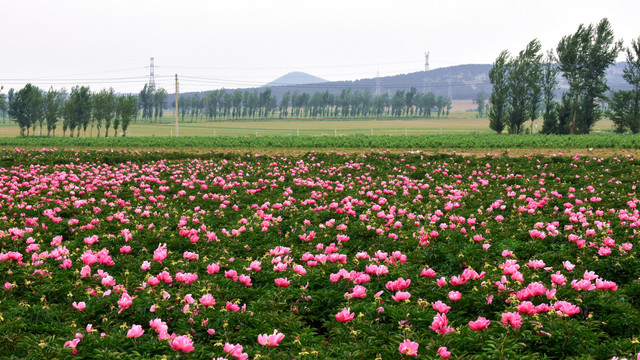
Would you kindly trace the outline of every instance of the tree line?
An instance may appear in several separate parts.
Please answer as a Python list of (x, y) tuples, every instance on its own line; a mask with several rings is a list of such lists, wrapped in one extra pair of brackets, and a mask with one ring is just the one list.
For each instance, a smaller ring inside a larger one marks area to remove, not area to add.
[[(616, 41), (609, 22), (605, 17), (596, 25), (580, 26), (575, 33), (562, 38), (554, 51), (550, 50), (545, 54), (541, 54), (541, 44), (536, 38), (513, 58), (506, 50), (501, 52), (495, 61), (489, 75), (493, 89), (489, 99), (491, 106), (489, 110), (490, 128), (500, 134), (506, 129), (510, 134), (518, 134), (528, 131), (525, 125), (527, 121), (531, 121), (531, 131), (535, 121), (542, 111), (543, 124), (541, 132), (547, 134), (588, 134), (598, 120), (606, 114), (613, 120), (616, 132), (622, 133), (630, 130), (634, 133), (640, 132), (640, 38), (633, 40), (630, 48), (624, 49), (621, 39)], [(615, 61), (619, 53), (624, 50), (627, 56), (627, 63), (622, 76), (632, 86), (632, 90), (615, 91), (609, 98), (609, 88), (606, 81), (606, 71)], [(555, 98), (559, 72), (567, 80), (569, 88), (558, 102)]]
[(47, 136), (54, 135), (61, 122), (64, 137), (68, 130), (70, 137), (80, 136), (80, 131), (85, 137), (88, 127), (91, 135), (95, 126), (97, 130), (97, 136), (101, 136), (101, 130), (104, 129), (104, 136), (108, 138), (110, 128), (113, 128), (113, 133), (116, 137), (119, 127), (124, 137), (131, 121), (137, 113), (137, 97), (130, 95), (116, 95), (113, 89), (105, 89), (93, 94), (87, 86), (74, 86), (69, 94), (65, 89), (57, 90), (51, 88), (46, 92), (28, 82), (23, 88), (17, 91), (10, 89), (7, 95), (0, 94), (0, 109), (4, 117), (7, 112), (9, 117), (18, 124), (21, 136), (28, 135), (36, 135), (36, 131), (39, 127), (39, 135), (43, 135), (43, 127), (46, 126)]
[(296, 91), (284, 93), (279, 102), (271, 93), (271, 88), (261, 90), (237, 90), (233, 91), (222, 89), (209, 91), (202, 98), (198, 94), (191, 96), (180, 96), (178, 103), (179, 114), (184, 122), (185, 118), (196, 119), (206, 118), (211, 120), (224, 119), (259, 119), (276, 118), (280, 119), (301, 118), (361, 118), (374, 116), (399, 118), (406, 117), (431, 117), (433, 112), (439, 117), (448, 115), (451, 109), (451, 99), (441, 96), (436, 97), (432, 92), (420, 93), (413, 86), (409, 91), (399, 90), (392, 96), (386, 93), (375, 96), (367, 89), (362, 92), (348, 88), (342, 90), (341, 94), (336, 96), (327, 91), (310, 93)]

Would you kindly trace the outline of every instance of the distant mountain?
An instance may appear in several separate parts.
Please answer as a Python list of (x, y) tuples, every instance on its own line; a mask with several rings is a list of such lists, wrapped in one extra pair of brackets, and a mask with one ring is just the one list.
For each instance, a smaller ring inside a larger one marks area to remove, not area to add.
[(293, 93), (294, 91), (311, 93), (327, 91), (337, 96), (345, 89), (350, 88), (354, 91), (363, 92), (367, 90), (374, 96), (378, 89), (377, 83), (379, 79), (379, 90), (380, 94), (387, 93), (392, 96), (399, 90), (409, 90), (413, 86), (420, 92), (433, 92), (436, 96), (441, 95), (446, 97), (451, 96), (453, 100), (466, 99), (474, 99), (479, 91), (491, 92), (491, 86), (488, 76), (488, 72), (492, 65), (488, 64), (462, 65), (398, 75), (377, 78), (370, 78), (348, 81), (327, 82), (312, 84), (302, 84), (278, 86), (266, 85), (271, 88), (271, 92), (279, 99), (287, 91)]
[[(343, 90), (349, 88), (353, 91), (363, 92), (368, 90), (372, 95), (386, 93), (392, 96), (399, 90), (409, 91), (412, 86), (420, 92), (432, 92), (437, 96), (450, 97), (454, 100), (473, 100), (481, 90), (490, 95), (492, 88), (488, 75), (492, 64), (467, 64), (435, 69), (428, 71), (422, 71), (385, 77), (361, 79), (353, 81), (342, 81), (295, 85), (277, 86), (271, 86), (272, 94), (280, 99), (283, 94), (288, 91), (292, 93), (296, 91), (310, 93), (327, 91), (338, 96)], [(611, 90), (627, 90), (631, 87), (621, 76), (626, 63), (620, 62), (611, 66), (606, 73), (607, 82)], [(557, 92), (558, 97), (569, 88), (566, 79), (559, 74), (558, 76), (559, 88)]]
[[(259, 88), (239, 89), (239, 90), (260, 91), (269, 86), (271, 92), (279, 101), (284, 93), (288, 92), (292, 94), (296, 91), (310, 94), (327, 91), (332, 94), (339, 95), (345, 88), (360, 92), (369, 91), (373, 96), (378, 93), (393, 96), (398, 90), (407, 91), (412, 87), (416, 88), (418, 92), (432, 92), (437, 96), (450, 97), (454, 100), (473, 100), (481, 90), (490, 95), (492, 88), (488, 75), (492, 64), (469, 64), (448, 67), (378, 78), (374, 77), (352, 81), (341, 81), (329, 82), (309, 74), (298, 72), (289, 73)], [(606, 72), (607, 82), (612, 91), (632, 88), (621, 76), (626, 63), (622, 62), (612, 65)], [(569, 87), (566, 79), (559, 74), (558, 76), (559, 88), (557, 92), (557, 100)], [(183, 95), (192, 96), (196, 93), (189, 93)], [(198, 95), (204, 97), (204, 91)], [(172, 98), (169, 94), (169, 105)], [(226, 91), (235, 91), (235, 89), (229, 89)]]
[(267, 87), (283, 86), (292, 85), (313, 84), (322, 83), (328, 81), (318, 77), (302, 72), (290, 72), (265, 85)]

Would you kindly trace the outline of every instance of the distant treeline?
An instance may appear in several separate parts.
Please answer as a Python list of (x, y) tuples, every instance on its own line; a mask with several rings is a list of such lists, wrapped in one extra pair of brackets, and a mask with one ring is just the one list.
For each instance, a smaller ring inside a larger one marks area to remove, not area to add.
[[(308, 119), (349, 118), (353, 119), (370, 117), (387, 118), (405, 118), (441, 116), (448, 116), (453, 105), (450, 98), (436, 95), (432, 92), (420, 93), (413, 87), (408, 91), (398, 89), (392, 97), (386, 93), (374, 96), (367, 88), (363, 91), (343, 89), (340, 95), (336, 96), (327, 91), (310, 93), (296, 91), (285, 93), (279, 102), (269, 88), (258, 90), (239, 90), (231, 91), (223, 89), (207, 92), (203, 98), (198, 95), (180, 97), (178, 104), (179, 117), (183, 120), (203, 120)], [(119, 128), (124, 136), (131, 121), (157, 122), (163, 115), (163, 111), (167, 106), (167, 91), (147, 84), (138, 95), (116, 95), (112, 89), (92, 93), (87, 86), (74, 86), (69, 94), (65, 89), (44, 91), (29, 83), (21, 90), (10, 89), (7, 95), (0, 93), (0, 113), (4, 119), (7, 115), (19, 125), (21, 135), (36, 135), (37, 127), (41, 136), (46, 125), (46, 135), (54, 134), (62, 126), (63, 136), (79, 136), (81, 131), (85, 135), (93, 136), (94, 127), (98, 137), (104, 129), (104, 136), (108, 138), (110, 128), (116, 136)]]
[(178, 110), (181, 118), (218, 120), (219, 119), (239, 119), (336, 118), (392, 117), (396, 118), (415, 117), (448, 116), (451, 109), (451, 98), (438, 96), (431, 92), (420, 93), (413, 87), (408, 91), (398, 89), (392, 97), (387, 93), (373, 96), (368, 89), (361, 91), (346, 88), (337, 97), (328, 91), (309, 93), (296, 91), (284, 93), (279, 102), (269, 88), (258, 90), (242, 90), (230, 91), (223, 89), (208, 92), (203, 97), (196, 95), (179, 97)]

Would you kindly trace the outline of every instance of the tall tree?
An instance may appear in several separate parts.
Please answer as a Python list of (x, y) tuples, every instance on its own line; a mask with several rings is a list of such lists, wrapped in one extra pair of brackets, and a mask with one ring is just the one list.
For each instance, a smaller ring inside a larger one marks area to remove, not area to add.
[(290, 91), (286, 91), (283, 95), (280, 102), (279, 113), (279, 117), (281, 118), (285, 117), (286, 118), (288, 114), (288, 110), (291, 99), (291, 95)]
[(240, 90), (236, 90), (233, 94), (233, 117), (236, 118), (236, 119), (240, 117), (241, 108), (242, 104), (243, 96), (243, 92)]
[(477, 106), (478, 116), (480, 118), (484, 117), (483, 116), (484, 107), (486, 99), (486, 93), (482, 90), (477, 94), (475, 99), (474, 102), (475, 102)]
[(142, 111), (142, 119), (152, 119), (153, 116), (154, 98), (155, 89), (153, 85), (145, 84), (138, 96), (139, 101), (138, 102), (139, 109), (143, 110)]
[(613, 31), (608, 20), (604, 18), (596, 26), (590, 25), (586, 28), (582, 23), (574, 34), (563, 37), (557, 47), (557, 51), (560, 68), (570, 87), (569, 91), (572, 101), (572, 118), (570, 126), (571, 134), (586, 134), (601, 117), (602, 112), (598, 101), (606, 98), (606, 93), (609, 89), (606, 80), (605, 73), (609, 66), (614, 63), (617, 56), (622, 47), (622, 41), (615, 41)]
[(268, 87), (261, 92), (260, 93), (259, 97), (260, 105), (259, 105), (262, 110), (262, 117), (267, 118), (271, 109), (272, 104), (271, 101), (271, 89)]
[(6, 113), (8, 109), (8, 106), (6, 100), (6, 96), (2, 91), (4, 87), (2, 86), (0, 86), (0, 113), (2, 113), (3, 123), (6, 116)]
[(127, 135), (128, 127), (134, 115), (137, 110), (137, 101), (135, 96), (129, 95), (124, 96), (119, 96), (117, 103), (117, 112), (121, 124), (122, 132), (123, 137)]
[(556, 105), (555, 94), (558, 84), (557, 78), (558, 68), (556, 64), (556, 59), (552, 51), (548, 51), (547, 56), (542, 66), (541, 88), (544, 106), (543, 119), (543, 126), (541, 132), (544, 134), (551, 134), (557, 132), (558, 115), (556, 111)]
[(609, 114), (615, 125), (616, 132), (622, 133), (628, 130), (635, 134), (640, 132), (640, 36), (637, 40), (633, 39), (630, 47), (626, 49), (627, 61), (622, 77), (631, 85), (631, 90), (622, 90), (614, 92), (611, 100), (609, 104), (610, 109)]
[[(56, 91), (51, 87), (44, 97), (44, 117), (46, 121), (47, 127), (47, 136), (51, 136), (51, 132), (53, 131), (55, 137), (55, 131), (59, 117), (61, 116), (61, 114), (64, 98), (64, 90), (60, 91)], [(40, 130), (40, 135), (42, 132), (42, 127)]]
[(111, 122), (115, 115), (116, 111), (116, 96), (113, 89), (111, 88), (108, 90), (104, 89), (93, 95), (93, 116), (96, 122), (97, 128), (97, 136), (100, 137), (100, 131), (104, 122), (105, 133), (105, 137), (108, 137), (108, 131), (111, 126)]
[(414, 112), (415, 99), (417, 94), (417, 90), (416, 88), (412, 86), (408, 92), (406, 92), (405, 97), (405, 104), (407, 109), (405, 112), (408, 116), (412, 116)]
[(630, 121), (639, 125), (640, 121), (640, 35), (637, 39), (633, 39), (630, 48), (626, 49), (627, 59), (627, 64), (623, 72), (623, 77), (632, 87), (632, 108)]
[(209, 118), (210, 119), (214, 119), (214, 121), (217, 117), (217, 114), (219, 99), (220, 90), (213, 90), (215, 91), (211, 91), (206, 94), (206, 111)]
[(390, 99), (388, 93), (383, 93), (385, 94), (378, 95), (374, 97), (373, 104), (374, 110), (376, 114), (377, 117), (381, 117), (384, 113), (386, 108), (390, 107)]
[(397, 90), (393, 97), (391, 99), (392, 114), (396, 117), (401, 117), (406, 104), (405, 91), (403, 90)]
[(85, 130), (91, 115), (92, 106), (91, 99), (91, 95), (89, 87), (81, 86), (76, 86), (72, 88), (69, 98), (65, 103), (63, 112), (64, 116), (63, 131), (65, 131), (67, 127), (71, 133), (72, 138), (74, 130), (77, 129), (77, 136), (79, 136), (80, 130), (81, 128), (85, 127)]
[(491, 107), (489, 112), (490, 128), (499, 134), (505, 129), (508, 110), (509, 89), (508, 74), (509, 53), (505, 50), (500, 53), (489, 73), (489, 77), (493, 88), (490, 97)]
[(525, 50), (524, 55), (528, 64), (527, 73), (527, 78), (529, 95), (528, 104), (528, 117), (531, 122), (531, 133), (534, 133), (534, 123), (539, 114), (539, 110), (543, 95), (542, 82), (543, 66), (542, 62), (541, 45), (537, 39), (533, 39), (527, 46)]
[(41, 90), (37, 87), (29, 83), (27, 83), (24, 88), (15, 93), (9, 106), (9, 115), (17, 122), (20, 129), (20, 135), (29, 135), (29, 129), (37, 124), (43, 116), (43, 103)]
[(159, 118), (161, 119), (163, 115), (163, 111), (167, 104), (167, 91), (163, 88), (158, 88), (153, 95), (153, 117), (155, 122), (158, 122)]
[(538, 40), (534, 38), (516, 58), (509, 62), (508, 77), (508, 82), (510, 105), (508, 120), (509, 133), (518, 134), (522, 132), (525, 121), (530, 120), (535, 120), (541, 96), (540, 85), (540, 57), (539, 53), (541, 46)]

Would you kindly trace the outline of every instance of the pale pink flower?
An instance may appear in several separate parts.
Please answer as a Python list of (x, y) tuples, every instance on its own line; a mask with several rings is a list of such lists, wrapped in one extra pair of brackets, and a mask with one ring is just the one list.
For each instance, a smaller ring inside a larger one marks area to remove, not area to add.
[(401, 301), (408, 300), (411, 296), (411, 294), (409, 292), (397, 291), (395, 295), (392, 295), (392, 299), (396, 301)]
[(445, 359), (448, 359), (451, 355), (451, 351), (450, 353), (447, 349), (447, 347), (439, 347), (437, 351), (440, 356)]
[(200, 303), (204, 306), (211, 306), (215, 305), (215, 301), (214, 297), (210, 294), (209, 293), (203, 296), (199, 299)]
[(432, 304), (432, 306), (433, 308), (440, 313), (445, 314), (452, 308), (448, 306), (444, 303), (439, 300)]
[(132, 303), (132, 298), (126, 293), (124, 293), (121, 298), (117, 302), (119, 306), (121, 308), (120, 312), (121, 311), (125, 309), (128, 309)]
[(74, 301), (72, 304), (72, 306), (76, 309), (80, 311), (84, 310), (86, 306), (85, 302), (81, 302), (77, 303)]
[(174, 339), (169, 341), (169, 344), (174, 350), (179, 351), (186, 353), (190, 352), (194, 350), (193, 343), (193, 341), (186, 335), (180, 335), (182, 336), (178, 336)]
[(457, 301), (461, 299), (461, 293), (457, 291), (452, 291), (448, 293), (448, 296), (451, 301)]
[(261, 345), (265, 346), (274, 347), (278, 346), (280, 342), (284, 339), (285, 335), (281, 333), (280, 332), (279, 334), (277, 330), (274, 330), (273, 334), (269, 335), (268, 334), (264, 334), (258, 335), (258, 341)]
[(140, 325), (135, 325), (135, 323), (129, 331), (128, 329), (127, 336), (127, 337), (131, 338), (131, 337), (135, 338), (140, 337), (143, 333), (144, 335), (144, 331)]
[(509, 325), (510, 325), (514, 328), (518, 328), (521, 327), (522, 323), (522, 319), (520, 315), (518, 313), (514, 312), (506, 312), (508, 313), (503, 313), (501, 316), (501, 320), (503, 324), (505, 327)]

